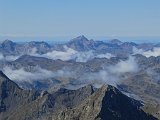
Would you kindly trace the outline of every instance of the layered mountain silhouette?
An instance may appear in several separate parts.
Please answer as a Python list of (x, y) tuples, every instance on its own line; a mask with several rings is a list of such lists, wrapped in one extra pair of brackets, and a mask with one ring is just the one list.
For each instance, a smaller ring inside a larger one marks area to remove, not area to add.
[[(145, 44), (138, 44), (131, 42), (123, 42), (117, 39), (114, 39), (107, 42), (90, 40), (88, 39), (83, 35), (81, 35), (67, 42), (68, 43), (53, 45), (49, 45), (48, 43), (44, 42), (36, 42), (32, 41), (32, 42), (23, 43), (19, 44), (20, 43), (13, 42), (10, 40), (6, 40), (0, 43), (0, 52), (1, 52), (5, 55), (13, 55), (28, 54), (32, 52), (36, 52), (36, 53), (40, 54), (44, 54), (48, 52), (53, 50), (57, 50), (62, 51), (64, 45), (77, 51), (87, 51), (94, 50), (95, 52), (102, 53), (111, 53), (117, 56), (125, 56), (130, 54), (134, 51), (132, 51), (133, 47), (137, 47), (139, 49), (150, 50), (154, 48), (152, 47), (159, 47), (159, 44), (153, 44), (149, 43)], [(124, 53), (125, 51), (125, 55)], [(146, 47), (147, 46), (149, 47)], [(34, 48), (34, 51), (33, 50)]]

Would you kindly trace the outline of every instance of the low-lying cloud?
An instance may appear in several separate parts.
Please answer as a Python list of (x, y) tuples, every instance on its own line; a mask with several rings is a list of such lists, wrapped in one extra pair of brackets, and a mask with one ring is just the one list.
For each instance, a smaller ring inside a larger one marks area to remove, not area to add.
[(48, 52), (44, 54), (39, 54), (37, 53), (37, 49), (35, 48), (29, 50), (25, 53), (21, 53), (21, 55), (15, 56), (5, 56), (2, 54), (0, 54), (0, 60), (13, 61), (17, 59), (21, 56), (25, 54), (33, 56), (42, 57), (43, 57), (55, 60), (59, 59), (65, 61), (71, 60), (75, 60), (77, 62), (86, 62), (95, 58), (108, 58), (108, 59), (112, 57), (113, 57), (115, 56), (109, 53), (102, 54), (98, 54), (93, 51), (80, 52), (66, 46), (62, 46), (64, 47), (64, 50), (62, 51), (55, 50)]
[(9, 67), (5, 67), (4, 66), (3, 71), (11, 80), (18, 81), (26, 81), (30, 82), (36, 80), (43, 80), (48, 78), (53, 77), (52, 72), (44, 69), (39, 68), (35, 71), (37, 72), (29, 72), (25, 70), (23, 69), (25, 68), (15, 69), (15, 70)]
[(35, 48), (31, 48), (33, 49), (28, 49), (24, 54), (23, 52), (18, 55), (5, 55), (2, 53), (0, 53), (0, 61), (14, 61), (20, 57), (21, 56), (25, 54), (30, 55), (34, 55), (32, 56), (37, 55), (39, 55), (37, 53), (37, 49)]
[(0, 54), (0, 60), (3, 61), (13, 61), (19, 58), (21, 56), (15, 56), (11, 55), (5, 56), (1, 53)]
[(19, 82), (25, 81), (28, 82), (39, 81), (48, 79), (52, 78), (61, 77), (76, 77), (74, 76), (75, 74), (75, 73), (71, 71), (68, 71), (64, 69), (60, 70), (58, 70), (55, 72), (40, 68), (41, 67), (36, 67), (32, 69), (34, 69), (34, 73), (32, 70), (32, 72), (26, 71), (23, 67), (19, 69), (11, 69), (13, 68), (6, 66), (8, 67), (4, 67), (3, 70), (4, 74), (5, 74), (12, 80)]
[(140, 54), (144, 56), (149, 57), (154, 56), (155, 57), (160, 56), (160, 47), (154, 47), (153, 50), (150, 50), (146, 51), (142, 49), (137, 49), (135, 46), (133, 49), (133, 54)]
[[(16, 81), (17, 82), (25, 82), (32, 83), (35, 81), (43, 81), (45, 80), (47, 82), (52, 80), (53, 79), (63, 80), (60, 82), (64, 82), (65, 81), (67, 83), (74, 82), (74, 86), (75, 85), (89, 84), (96, 84), (96, 85), (105, 83), (110, 84), (116, 86), (120, 81), (122, 77), (125, 73), (130, 73), (139, 71), (138, 70), (138, 66), (135, 60), (134, 61), (134, 57), (129, 57), (127, 60), (123, 61), (119, 61), (117, 64), (108, 66), (104, 69), (100, 70), (96, 72), (84, 72), (83, 69), (80, 73), (80, 71), (76, 72), (76, 70), (72, 70), (71, 68), (63, 68), (59, 70), (52, 72), (54, 71), (51, 71), (37, 67), (34, 68), (33, 72), (26, 71), (23, 67), (19, 69), (13, 69), (10, 67), (5, 67), (3, 68), (3, 72), (12, 80)], [(73, 80), (74, 78), (74, 81), (69, 81), (72, 80)]]
[(94, 51), (79, 52), (71, 48), (69, 48), (66, 46), (64, 46), (64, 51), (58, 51), (54, 50), (45, 54), (41, 55), (41, 56), (49, 58), (54, 60), (59, 59), (63, 60), (64, 61), (71, 60), (75, 60), (77, 62), (87, 62), (89, 60), (96, 58), (108, 58), (108, 59), (115, 56), (113, 56), (113, 55), (109, 53), (103, 54), (98, 54), (94, 53)]
[(138, 65), (134, 59), (135, 58), (130, 56), (127, 60), (118, 62), (116, 65), (113, 65), (109, 66), (103, 70), (101, 70), (98, 72), (91, 73), (87, 73), (80, 78), (80, 80), (87, 83), (88, 82), (100, 84), (106, 83), (112, 85), (116, 86), (121, 80), (121, 79), (125, 79), (124, 78), (125, 73), (133, 73), (138, 72), (139, 68), (138, 70)]
[(109, 69), (111, 73), (116, 73), (114, 74), (118, 73), (123, 74), (121, 73), (133, 72), (137, 72), (138, 70), (138, 66), (133, 56), (132, 58), (131, 55), (128, 60), (124, 61), (120, 60), (122, 61), (118, 62), (115, 66), (110, 66)]

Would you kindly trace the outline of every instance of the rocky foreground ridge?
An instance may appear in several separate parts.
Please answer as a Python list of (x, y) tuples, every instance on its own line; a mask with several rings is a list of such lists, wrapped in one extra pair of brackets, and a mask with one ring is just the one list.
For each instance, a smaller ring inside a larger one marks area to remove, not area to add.
[(141, 102), (133, 99), (121, 93), (118, 89), (114, 87), (109, 85), (105, 85), (98, 89), (95, 89), (93, 86), (89, 85), (76, 90), (69, 90), (62, 88), (55, 92), (51, 94), (46, 91), (24, 90), (20, 88), (17, 84), (10, 80), (7, 76), (0, 72), (0, 119), (3, 120), (60, 120), (157, 120), (156, 118), (149, 114), (143, 111)]

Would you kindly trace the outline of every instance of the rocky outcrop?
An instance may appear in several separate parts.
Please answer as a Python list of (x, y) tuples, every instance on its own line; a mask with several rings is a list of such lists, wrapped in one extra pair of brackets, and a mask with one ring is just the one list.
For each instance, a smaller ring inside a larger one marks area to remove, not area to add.
[(73, 109), (62, 111), (60, 114), (53, 116), (52, 117), (53, 120), (157, 120), (154, 117), (144, 112), (140, 107), (141, 107), (141, 103), (140, 102), (130, 98), (121, 93), (120, 91), (113, 87), (109, 85), (106, 85), (104, 86), (98, 90), (92, 95), (87, 99), (86, 98), (85, 102), (78, 106)]
[(0, 109), (0, 120), (38, 120), (36, 119), (44, 120), (100, 120), (98, 119), (105, 120), (129, 120), (127, 119), (134, 120), (157, 120), (154, 117), (144, 112), (141, 108), (141, 104), (140, 102), (130, 98), (123, 94), (116, 88), (109, 85), (105, 85), (101, 88), (95, 91), (95, 89), (90, 85), (74, 90), (61, 89), (51, 94), (47, 92), (43, 91), (43, 92), (24, 90), (22, 89), (16, 84), (10, 80), (1, 72), (0, 75), (0, 102), (1, 100)]

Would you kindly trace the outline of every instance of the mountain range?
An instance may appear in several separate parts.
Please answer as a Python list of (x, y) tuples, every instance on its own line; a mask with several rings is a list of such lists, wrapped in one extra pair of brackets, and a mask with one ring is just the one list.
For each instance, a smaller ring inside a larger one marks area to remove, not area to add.
[(153, 120), (160, 119), (160, 50), (160, 44), (144, 43), (139, 44), (132, 42), (123, 42), (117, 39), (114, 39), (106, 42), (90, 40), (83, 35), (62, 44), (57, 44), (51, 45), (45, 42), (33, 42), (17, 43), (10, 40), (6, 40), (0, 43), (0, 95), (1, 93), (0, 102), (0, 119), (5, 120), (34, 120), (38, 119), (43, 120), (121, 120)]
[(35, 41), (24, 43), (19, 43), (13, 42), (10, 40), (4, 40), (0, 45), (0, 52), (4, 54), (5, 56), (8, 55), (14, 55), (29, 54), (33, 52), (33, 53), (35, 52), (39, 54), (44, 54), (50, 51), (55, 50), (64, 51), (63, 46), (66, 46), (77, 51), (88, 51), (92, 50), (97, 52), (100, 53), (110, 53), (120, 57), (121, 56), (123, 55), (124, 56), (131, 54), (133, 51), (133, 47), (135, 47), (139, 49), (147, 50), (151, 50), (155, 47), (160, 47), (160, 45), (159, 43), (155, 44), (151, 43), (145, 43), (137, 44), (133, 42), (123, 42), (117, 39), (114, 39), (107, 42), (100, 41), (88, 40), (85, 36), (81, 35), (83, 36), (79, 36), (71, 40), (66, 43), (62, 44), (49, 45), (48, 43), (44, 42), (33, 42)]

